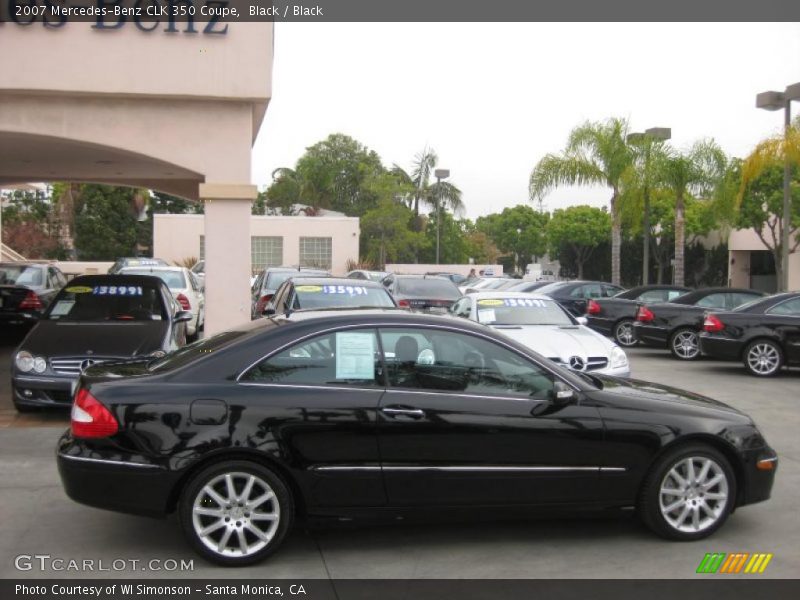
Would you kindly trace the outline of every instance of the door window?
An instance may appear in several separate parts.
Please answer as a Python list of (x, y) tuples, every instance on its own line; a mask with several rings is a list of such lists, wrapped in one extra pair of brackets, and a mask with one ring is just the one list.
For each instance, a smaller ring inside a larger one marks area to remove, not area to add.
[(702, 298), (696, 302), (696, 306), (707, 308), (726, 308), (726, 293), (713, 293)]
[(728, 294), (729, 298), (729, 303), (728, 308), (731, 309), (735, 308), (743, 304), (751, 301), (760, 297), (759, 295), (739, 292), (733, 292)]
[(512, 351), (488, 340), (476, 336), (448, 331), (419, 328), (384, 328), (380, 332), (390, 387), (443, 391), (481, 395), (516, 396), (521, 398), (546, 399), (550, 397), (554, 384), (554, 378), (549, 372)]
[(624, 290), (622, 288), (617, 286), (609, 285), (603, 285), (603, 292), (605, 297), (611, 297), (615, 296)]
[(382, 371), (375, 332), (371, 330), (349, 330), (329, 333), (303, 341), (279, 352), (261, 361), (242, 375), (239, 381), (266, 383), (308, 385), (339, 385), (382, 386)]
[(770, 308), (767, 312), (769, 314), (796, 316), (800, 316), (800, 298), (795, 298), (783, 302)]

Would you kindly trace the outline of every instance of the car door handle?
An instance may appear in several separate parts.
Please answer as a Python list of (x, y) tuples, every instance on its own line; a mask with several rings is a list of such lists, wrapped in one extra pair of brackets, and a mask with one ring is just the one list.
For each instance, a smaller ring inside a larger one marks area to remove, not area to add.
[(383, 413), (392, 418), (404, 416), (416, 419), (424, 418), (424, 411), (420, 409), (390, 407), (386, 407), (381, 409)]

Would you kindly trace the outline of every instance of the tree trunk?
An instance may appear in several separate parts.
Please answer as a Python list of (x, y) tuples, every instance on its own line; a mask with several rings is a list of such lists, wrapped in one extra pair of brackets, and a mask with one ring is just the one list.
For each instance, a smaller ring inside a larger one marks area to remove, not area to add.
[(678, 190), (676, 197), (675, 224), (675, 247), (674, 284), (678, 286), (683, 286), (685, 277), (685, 210), (683, 192), (682, 190)]
[(610, 204), (612, 223), (611, 254), (611, 283), (615, 285), (620, 285), (621, 276), (620, 271), (621, 229), (621, 219), (617, 205), (617, 198), (618, 194), (615, 188)]
[(578, 262), (578, 279), (581, 280), (583, 279), (584, 275), (583, 276), (584, 270), (584, 263), (582, 260), (578, 259), (577, 264)]

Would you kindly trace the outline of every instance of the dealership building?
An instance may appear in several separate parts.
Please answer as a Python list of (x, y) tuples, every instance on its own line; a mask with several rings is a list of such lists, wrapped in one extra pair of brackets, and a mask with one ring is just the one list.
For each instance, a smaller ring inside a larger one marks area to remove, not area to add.
[[(217, 332), (250, 318), (249, 280), (251, 275), (251, 237), (275, 237), (271, 234), (251, 233), (251, 204), (258, 194), (251, 178), (251, 151), (272, 95), (273, 26), (271, 22), (214, 24), (164, 21), (160, 23), (111, 22), (48, 22), (39, 17), (26, 24), (0, 22), (0, 181), (0, 187), (26, 182), (78, 181), (142, 187), (162, 191), (205, 204), (194, 248), (175, 252), (198, 255), (200, 229), (203, 236), (207, 287), (206, 292), (207, 330)], [(296, 248), (299, 260), (301, 239), (283, 237), (283, 260), (291, 263)], [(308, 242), (322, 253), (327, 242)], [(337, 244), (331, 239), (331, 257), (338, 257)], [(332, 237), (311, 232), (306, 237)]]

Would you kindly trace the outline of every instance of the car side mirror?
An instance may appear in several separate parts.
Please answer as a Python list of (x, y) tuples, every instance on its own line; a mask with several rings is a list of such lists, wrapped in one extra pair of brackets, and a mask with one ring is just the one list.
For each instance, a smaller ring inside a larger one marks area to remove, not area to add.
[(578, 316), (580, 317), (576, 317), (576, 320), (579, 325), (584, 325), (584, 326), (588, 324), (588, 319), (584, 316)]
[(551, 400), (554, 405), (562, 406), (567, 404), (575, 398), (575, 392), (569, 385), (561, 381), (555, 381), (552, 393)]
[(192, 320), (194, 316), (191, 311), (180, 310), (176, 313), (174, 318), (175, 322), (187, 322)]

